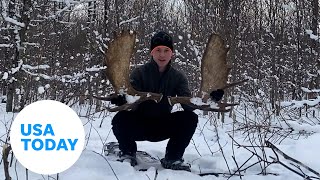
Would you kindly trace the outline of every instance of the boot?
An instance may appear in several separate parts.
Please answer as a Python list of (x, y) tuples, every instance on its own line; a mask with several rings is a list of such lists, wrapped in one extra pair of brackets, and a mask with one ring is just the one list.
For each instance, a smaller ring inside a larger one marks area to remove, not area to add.
[(190, 167), (191, 168), (190, 164), (182, 163), (185, 161), (182, 159), (170, 160), (166, 158), (164, 158), (160, 160), (162, 166), (167, 169), (178, 170), (182, 170), (191, 172), (191, 171)]
[(137, 154), (133, 153), (126, 154), (120, 151), (119, 153), (119, 157), (118, 161), (123, 162), (129, 162), (131, 166), (135, 166), (139, 163), (137, 163), (136, 155)]

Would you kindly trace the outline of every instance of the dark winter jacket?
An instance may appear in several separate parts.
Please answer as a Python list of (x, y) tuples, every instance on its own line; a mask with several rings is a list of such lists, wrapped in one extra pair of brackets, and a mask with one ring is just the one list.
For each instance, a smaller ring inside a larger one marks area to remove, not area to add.
[[(158, 66), (152, 58), (151, 61), (133, 70), (130, 77), (130, 81), (132, 85), (136, 90), (146, 92), (161, 93), (165, 97), (158, 103), (151, 100), (141, 103), (138, 107), (136, 111), (140, 111), (148, 116), (156, 116), (160, 115), (164, 113), (171, 113), (172, 107), (169, 103), (166, 97), (169, 96), (175, 97), (176, 96), (191, 96), (190, 90), (189, 90), (187, 78), (179, 71), (178, 71), (169, 64), (167, 68), (164, 72), (160, 73), (158, 69)], [(189, 109), (185, 106), (183, 106), (184, 110)]]

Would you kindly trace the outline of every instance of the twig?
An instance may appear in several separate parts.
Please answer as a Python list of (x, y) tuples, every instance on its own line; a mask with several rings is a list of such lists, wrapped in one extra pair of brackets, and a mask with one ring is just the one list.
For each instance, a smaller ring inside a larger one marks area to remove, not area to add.
[[(260, 156), (259, 159), (260, 157), (259, 161), (256, 162), (252, 164), (241, 170), (241, 171), (245, 171), (250, 168), (256, 165), (256, 164), (260, 164), (261, 162), (262, 161), (263, 161)], [(257, 156), (257, 154), (255, 154), (253, 155)]]
[[(232, 157), (235, 162), (236, 165), (238, 169), (236, 169), (238, 170), (234, 172), (235, 175), (237, 171), (239, 171), (240, 179), (242, 179), (240, 171), (240, 169), (236, 160), (235, 156), (234, 143), (230, 143), (232, 144), (232, 153), (233, 153)], [(235, 125), (233, 124), (232, 136), (234, 137), (235, 133)], [(232, 175), (227, 179), (229, 179), (234, 175)], [(246, 163), (248, 161), (247, 159)]]
[(219, 174), (224, 174), (222, 173), (201, 173), (197, 175), (201, 176), (214, 175), (214, 176), (219, 177)]
[(192, 144), (193, 144), (195, 149), (201, 158), (202, 156), (199, 151), (197, 147), (193, 138), (190, 140), (192, 140)]
[[(237, 162), (235, 158), (235, 156), (232, 156), (233, 159), (238, 169), (239, 170), (240, 169)], [(240, 171), (237, 172), (239, 172), (240, 179), (242, 179)]]
[[(236, 143), (236, 146), (244, 148), (253, 154), (251, 156), (245, 163), (242, 164), (238, 170), (233, 173), (234, 176), (237, 172), (238, 171), (245, 171), (251, 167), (257, 164), (258, 164), (262, 165), (259, 163), (263, 162), (268, 164), (269, 165), (273, 163), (268, 161), (267, 160), (262, 158), (261, 156), (256, 153), (258, 152), (249, 149), (248, 147), (262, 147), (260, 146), (245, 146), (241, 145), (236, 141), (234, 140), (230, 134), (228, 134), (230, 138), (231, 138), (234, 143)], [(240, 169), (253, 157), (255, 156), (257, 157), (259, 161), (258, 161), (243, 169)]]
[(104, 158), (107, 162), (113, 173), (117, 180), (119, 180), (119, 179), (116, 174), (113, 168), (107, 158), (100, 154), (94, 151), (91, 151), (99, 155)]
[(220, 140), (218, 139), (220, 139), (217, 127), (217, 124), (215, 124), (215, 127), (217, 135), (217, 141), (222, 154), (228, 169), (228, 170), (231, 175), (231, 171), (225, 156), (224, 152), (222, 148), (223, 148), (220, 143)]
[(240, 172), (245, 170), (246, 169), (242, 170), (241, 169), (253, 156), (254, 158), (254, 154), (252, 154), (251, 157), (246, 160), (233, 174), (232, 173), (230, 177), (231, 177), (237, 173), (238, 171), (239, 173), (240, 176)]
[[(268, 166), (268, 162), (267, 164), (266, 161), (263, 161), (263, 165), (262, 172), (263, 175), (266, 175), (266, 167)], [(263, 158), (266, 160), (267, 160), (267, 156), (265, 150), (265, 146), (261, 146), (261, 151), (263, 154)], [(260, 131), (258, 135), (259, 139), (259, 143), (262, 144), (263, 144), (263, 140), (264, 138), (265, 140), (265, 136), (263, 139), (262, 134), (262, 131), (260, 134)]]
[(156, 180), (158, 175), (158, 169), (156, 169), (155, 174), (154, 180)]
[(212, 156), (214, 154), (210, 147), (210, 145), (209, 145), (207, 140), (204, 134), (203, 136), (204, 140)]
[(293, 169), (288, 166), (275, 158), (271, 156), (268, 156), (275, 161), (275, 162), (280, 164), (291, 171), (299, 175), (304, 178), (306, 178), (305, 175), (304, 175)]
[(16, 177), (16, 180), (19, 180), (18, 176), (17, 167), (17, 162), (19, 161), (15, 160), (15, 164), (14, 169)]
[(315, 174), (319, 177), (320, 177), (320, 173), (319, 173), (311, 168), (309, 167), (297, 160), (292, 158), (283, 152), (270, 142), (268, 141), (266, 141), (266, 146), (273, 149), (283, 156), (284, 158), (300, 165), (311, 172)]

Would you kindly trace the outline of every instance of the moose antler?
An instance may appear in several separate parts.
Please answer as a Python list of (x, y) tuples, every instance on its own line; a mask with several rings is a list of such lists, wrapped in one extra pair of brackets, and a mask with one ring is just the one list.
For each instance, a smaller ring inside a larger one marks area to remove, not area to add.
[(108, 50), (106, 54), (106, 62), (107, 66), (106, 73), (108, 78), (114, 89), (115, 93), (107, 97), (101, 97), (93, 96), (93, 97), (101, 100), (105, 100), (109, 101), (120, 94), (124, 93), (138, 97), (134, 98), (138, 100), (131, 102), (127, 98), (128, 103), (122, 106), (114, 108), (108, 108), (108, 110), (112, 112), (122, 110), (126, 110), (131, 109), (142, 102), (147, 100), (151, 100), (160, 101), (162, 97), (161, 94), (145, 92), (140, 92), (135, 90), (131, 85), (129, 80), (130, 64), (130, 59), (134, 51), (134, 47), (136, 39), (136, 32), (123, 31), (120, 35), (114, 35), (116, 36), (112, 42), (108, 46)]
[[(201, 62), (201, 77), (202, 77), (201, 81), (200, 90), (198, 96), (206, 103), (210, 97), (209, 93), (214, 90), (221, 89), (225, 89), (242, 83), (248, 81), (246, 80), (241, 81), (235, 83), (227, 84), (228, 75), (231, 69), (227, 64), (227, 53), (230, 48), (226, 48), (224, 40), (220, 36), (216, 34), (212, 34), (209, 39)], [(221, 112), (230, 110), (225, 107), (238, 105), (239, 104), (217, 103), (213, 103), (209, 104), (203, 103), (197, 99), (192, 98), (188, 97), (169, 97), (169, 101), (172, 105), (176, 103), (187, 104), (195, 108), (207, 111), (217, 111)]]
[[(130, 59), (134, 51), (134, 46), (136, 38), (136, 33), (132, 32), (122, 32), (121, 34), (115, 37), (113, 41), (109, 43), (107, 54), (106, 52), (107, 76), (114, 89), (115, 93), (107, 97), (102, 97), (92, 96), (101, 100), (107, 100), (109, 101), (120, 94), (125, 94), (136, 96), (132, 102), (131, 98), (127, 98), (127, 103), (121, 106), (113, 108), (106, 108), (112, 112), (122, 110), (127, 110), (134, 109), (139, 104), (147, 100), (154, 100), (157, 102), (161, 100), (162, 96), (161, 94), (146, 92), (140, 92), (135, 90), (131, 85), (129, 80), (130, 64)], [(232, 84), (226, 84), (230, 69), (227, 65), (226, 58), (228, 50), (225, 46), (223, 39), (214, 33), (209, 40), (202, 61), (202, 78), (200, 92), (197, 96), (201, 98), (181, 97), (168, 97), (169, 102), (173, 104), (177, 103), (186, 104), (196, 109), (199, 109), (207, 111), (216, 111), (223, 112), (229, 110), (225, 107), (238, 105), (237, 104), (217, 103), (206, 104), (202, 102), (202, 99), (206, 101), (210, 98), (208, 92), (218, 89), (223, 89), (234, 85)], [(200, 98), (201, 104), (198, 103)]]

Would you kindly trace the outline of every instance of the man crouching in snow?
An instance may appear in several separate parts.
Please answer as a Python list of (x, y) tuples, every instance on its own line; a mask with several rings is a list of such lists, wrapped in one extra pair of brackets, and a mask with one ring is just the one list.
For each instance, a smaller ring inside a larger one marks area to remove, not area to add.
[[(156, 142), (169, 139), (166, 149), (165, 157), (160, 160), (163, 167), (169, 169), (190, 171), (190, 165), (183, 163), (183, 155), (196, 129), (198, 121), (198, 116), (193, 112), (191, 108), (186, 105), (182, 105), (184, 111), (180, 111), (171, 113), (172, 107), (169, 103), (167, 98), (164, 98), (158, 103), (152, 100), (148, 100), (141, 103), (135, 110), (129, 111), (121, 111), (116, 114), (112, 121), (112, 130), (118, 141), (121, 152), (120, 158), (130, 160), (132, 166), (138, 164), (135, 157), (137, 150), (137, 146), (135, 141), (146, 141)], [(173, 54), (173, 44), (172, 37), (166, 32), (160, 31), (153, 36), (151, 40), (151, 60), (145, 64), (133, 70), (130, 76), (130, 82), (135, 90), (144, 92), (161, 93), (164, 97), (171, 96), (191, 96), (187, 79), (182, 73), (171, 66), (171, 61)], [(120, 106), (126, 103), (125, 96), (119, 95), (118, 97), (111, 100), (111, 103)], [(212, 99), (220, 101), (224, 93), (223, 90), (218, 90), (211, 93)]]

